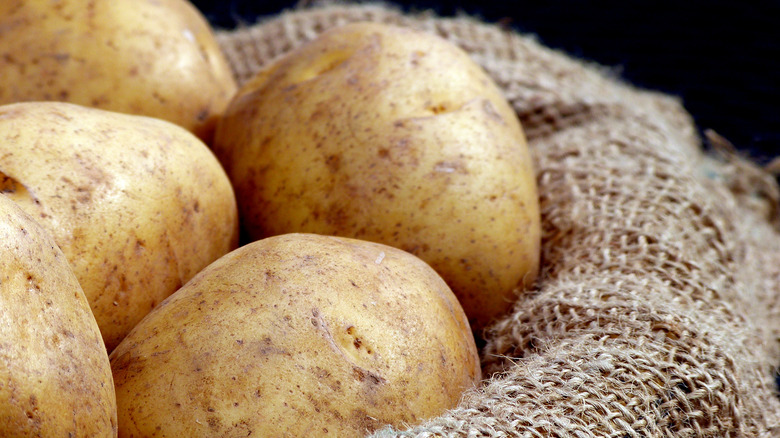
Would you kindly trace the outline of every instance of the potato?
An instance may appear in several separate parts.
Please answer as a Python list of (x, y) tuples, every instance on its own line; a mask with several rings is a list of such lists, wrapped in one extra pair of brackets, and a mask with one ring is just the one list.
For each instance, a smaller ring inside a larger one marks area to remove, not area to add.
[(57, 102), (33, 102), (0, 106), (0, 177), (3, 181), (3, 191), (50, 231), (70, 262), (91, 305), (109, 352), (143, 316), (207, 265), (236, 247), (238, 242), (237, 212), (234, 195), (227, 176), (210, 150), (196, 137), (179, 126), (161, 120), (110, 112)]
[[(0, 430), (4, 437), (28, 436), (51, 437), (111, 437), (117, 435), (116, 402), (110, 364), (98, 327), (82, 290), (64, 255), (47, 232), (8, 198), (0, 193), (0, 314)], [(0, 188), (5, 181), (0, 177)]]
[(192, 131), (206, 142), (210, 142), (216, 119), (222, 112), (236, 90), (235, 80), (207, 22), (187, 0), (3, 0), (0, 4), (0, 85), (0, 104), (24, 101), (57, 100), (119, 112), (144, 115), (165, 119)]
[(416, 424), (457, 404), (462, 392), (480, 380), (480, 369), (474, 341), (463, 310), (446, 284), (429, 266), (411, 254), (384, 245), (345, 238), (305, 234), (288, 234), (265, 239), (243, 246), (213, 263), (148, 315), (110, 355), (116, 385), (120, 436), (241, 436), (338, 437), (361, 436), (384, 425)]
[(476, 330), (486, 326), (493, 318), (506, 312), (519, 290), (533, 284), (539, 267), (540, 223), (537, 189), (529, 153), (518, 118), (489, 77), (460, 49), (433, 35), (372, 23), (357, 23), (334, 29), (269, 66), (240, 90), (219, 122), (213, 148), (228, 173), (236, 191), (241, 219), (251, 240), (294, 231), (345, 236), (389, 244), (417, 255), (438, 271), (459, 298)]

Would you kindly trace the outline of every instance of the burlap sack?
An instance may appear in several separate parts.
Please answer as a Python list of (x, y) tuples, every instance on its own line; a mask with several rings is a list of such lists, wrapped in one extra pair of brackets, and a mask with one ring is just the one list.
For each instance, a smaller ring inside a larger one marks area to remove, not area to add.
[(772, 178), (754, 166), (727, 154), (717, 161), (704, 154), (692, 120), (676, 99), (628, 87), (596, 66), (588, 65), (546, 48), (527, 37), (467, 18), (445, 19), (427, 15), (406, 15), (382, 5), (334, 5), (291, 11), (247, 28), (219, 33), (218, 38), (241, 83), (267, 63), (331, 27), (351, 21), (370, 20), (409, 26), (438, 34), (462, 47), (495, 79), (520, 116), (535, 157), (544, 227), (543, 270), (537, 289), (520, 297), (513, 311), (489, 329), (482, 359), (488, 381), (466, 394), (458, 408), (407, 431), (381, 430), (377, 436), (684, 437), (780, 437), (780, 402), (771, 376), (780, 361), (780, 238), (776, 224), (777, 189)]

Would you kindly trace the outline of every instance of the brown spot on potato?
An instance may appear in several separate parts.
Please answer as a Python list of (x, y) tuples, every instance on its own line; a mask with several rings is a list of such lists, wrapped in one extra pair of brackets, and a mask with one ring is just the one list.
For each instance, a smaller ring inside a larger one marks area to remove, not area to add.
[(386, 379), (375, 373), (369, 370), (362, 368), (358, 366), (353, 366), (353, 376), (358, 380), (369, 385), (369, 386), (374, 387), (387, 383)]
[(81, 186), (76, 188), (76, 194), (75, 198), (81, 203), (86, 204), (90, 204), (92, 197), (92, 191), (91, 187), (87, 186)]
[(342, 207), (338, 207), (329, 209), (326, 213), (326, 222), (334, 227), (334, 229), (345, 229), (349, 224), (350, 219), (351, 221), (351, 216), (346, 208)]
[(278, 355), (285, 355), (290, 356), (291, 354), (290, 352), (282, 348), (280, 348), (274, 345), (273, 344), (270, 338), (266, 337), (263, 340), (257, 351), (258, 351), (261, 356)]
[(332, 155), (331, 155), (326, 158), (326, 164), (328, 168), (331, 173), (335, 173), (339, 171), (341, 164), (341, 159), (340, 155), (336, 154)]
[(111, 101), (110, 100), (107, 96), (103, 95), (99, 96), (91, 99), (90, 104), (92, 106), (98, 108), (102, 108), (107, 107), (109, 106)]
[(315, 308), (316, 309), (312, 309), (311, 314), (312, 312), (312, 316), (310, 319), (310, 321), (314, 327), (319, 328), (320, 326), (320, 319), (319, 310)]
[(426, 243), (421, 243), (423, 244), (413, 244), (407, 245), (401, 248), (405, 251), (411, 253), (415, 255), (426, 252), (430, 250), (430, 246)]
[(165, 105), (167, 104), (167, 99), (158, 92), (157, 91), (153, 91), (151, 94), (152, 98), (153, 98), (159, 102), (160, 104)]
[(427, 111), (429, 111), (436, 115), (444, 113), (448, 111), (448, 107), (447, 105), (443, 103), (439, 103), (439, 104), (429, 106)]
[(140, 239), (136, 239), (135, 246), (135, 250), (136, 254), (138, 254), (142, 253), (145, 249), (145, 243), (144, 241)]
[(32, 424), (29, 424), (31, 431), (40, 429), (43, 425), (43, 421), (40, 417), (37, 398), (33, 393), (28, 399), (28, 409), (25, 410), (25, 414), (28, 420)]

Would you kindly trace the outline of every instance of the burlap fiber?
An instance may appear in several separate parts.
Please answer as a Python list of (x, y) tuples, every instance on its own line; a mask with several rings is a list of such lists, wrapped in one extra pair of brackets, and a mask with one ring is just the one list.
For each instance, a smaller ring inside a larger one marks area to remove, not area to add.
[[(469, 18), (442, 18), (427, 14), (406, 14), (379, 4), (335, 4), (297, 9), (237, 30), (218, 32), (218, 39), (241, 83), (272, 60), (335, 25), (362, 20), (390, 23), (431, 31), (461, 46), (495, 79), (520, 116), (535, 159), (543, 220), (543, 271), (536, 289), (520, 297), (512, 312), (491, 327), (481, 359), (487, 378), (482, 386), (466, 394), (458, 407), (439, 417), (405, 431), (381, 430), (376, 436), (563, 437), (780, 437), (780, 403), (772, 376), (780, 360), (780, 237), (777, 226), (777, 188), (771, 176), (729, 152), (714, 157), (705, 153), (691, 118), (676, 99), (624, 85), (602, 68), (581, 62), (540, 45), (532, 38)], [(727, 143), (713, 135), (715, 145)]]

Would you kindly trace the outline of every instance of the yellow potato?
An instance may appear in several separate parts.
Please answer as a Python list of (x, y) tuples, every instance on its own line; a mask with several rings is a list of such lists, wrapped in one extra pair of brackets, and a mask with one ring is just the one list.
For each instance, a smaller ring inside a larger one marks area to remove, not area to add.
[(243, 246), (210, 265), (152, 312), (123, 340), (110, 357), (116, 385), (120, 436), (208, 437), (212, 436), (337, 437), (362, 436), (387, 424), (400, 425), (418, 423), (456, 405), (462, 392), (480, 380), (480, 369), (475, 344), (465, 315), (449, 288), (429, 266), (410, 254), (385, 245), (331, 236), (291, 234), (266, 239)]
[(0, 78), (0, 104), (24, 101), (57, 100), (126, 113), (145, 115), (167, 120), (189, 129), (208, 143), (211, 139), (216, 119), (222, 112), (236, 89), (235, 80), (207, 22), (187, 0), (2, 0), (0, 4)]
[(157, 119), (116, 113), (57, 102), (32, 102), (0, 106), (0, 176), (3, 180), (3, 191), (50, 231), (70, 262), (90, 303), (109, 352), (144, 315), (208, 264), (236, 247), (238, 239), (237, 211), (232, 187), (215, 157), (199, 139), (179, 126)]
[(540, 245), (540, 220), (535, 176), (524, 135), (516, 115), (491, 79), (463, 51), (436, 36), (373, 23), (358, 23), (334, 29), (274, 63), (241, 89), (218, 124), (213, 149), (225, 167), (236, 191), (242, 223), (251, 239), (291, 232), (307, 232), (351, 237), (393, 245), (419, 256), (440, 273), (461, 301), (474, 328), (480, 329), (511, 306), (518, 290), (531, 285), (538, 274)]
[[(96, 323), (83, 292), (65, 257), (47, 232), (8, 198), (0, 194), (0, 314), (0, 434), (4, 437), (112, 437), (117, 435), (116, 402), (110, 364)], [(5, 180), (0, 176), (0, 193), (4, 193)]]

